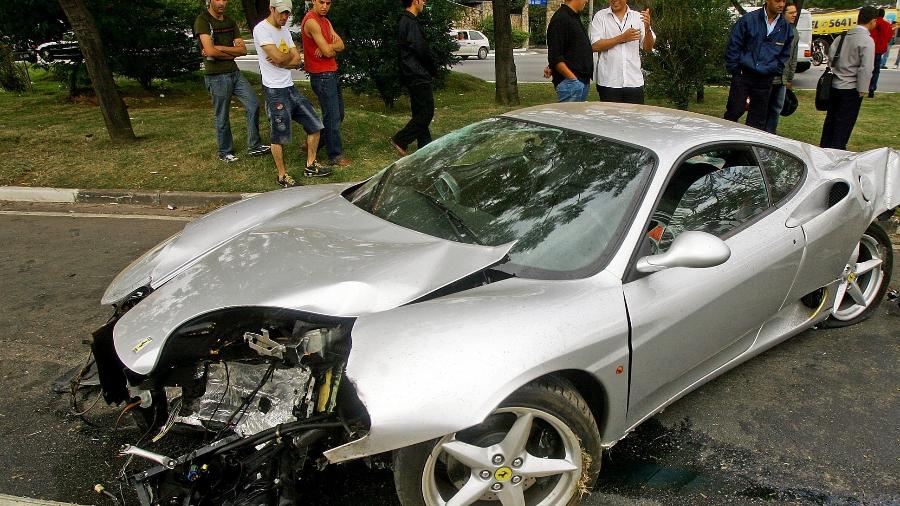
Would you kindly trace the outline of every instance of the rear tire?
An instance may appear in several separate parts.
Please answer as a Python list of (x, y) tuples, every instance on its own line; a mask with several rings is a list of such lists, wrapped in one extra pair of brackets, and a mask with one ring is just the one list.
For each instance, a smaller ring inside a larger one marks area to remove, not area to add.
[(844, 271), (837, 295), (838, 299), (833, 306), (831, 316), (819, 326), (825, 328), (838, 328), (856, 324), (869, 318), (880, 303), (888, 289), (892, 274), (893, 258), (893, 250), (890, 238), (883, 228), (877, 223), (872, 223), (862, 236)]

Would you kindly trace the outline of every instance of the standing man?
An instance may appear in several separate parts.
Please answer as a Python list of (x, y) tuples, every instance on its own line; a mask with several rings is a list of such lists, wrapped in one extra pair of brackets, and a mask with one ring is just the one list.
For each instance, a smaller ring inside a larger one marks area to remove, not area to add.
[(869, 83), (872, 76), (875, 59), (875, 44), (869, 33), (875, 26), (878, 11), (873, 6), (863, 6), (858, 13), (858, 25), (842, 35), (844, 39), (840, 54), (835, 54), (842, 41), (834, 40), (829, 51), (829, 59), (832, 63), (831, 68), (834, 74), (820, 145), (825, 148), (845, 149), (855, 125), (863, 98), (869, 88)]
[(655, 35), (651, 28), (650, 10), (646, 9), (640, 12), (630, 10), (625, 0), (609, 0), (609, 7), (598, 11), (591, 22), (591, 36), (592, 50), (598, 52), (597, 62), (594, 78), (600, 101), (644, 104), (644, 78), (641, 69), (640, 50), (651, 52), (655, 43)]
[(432, 138), (429, 127), (434, 115), (434, 101), (432, 87), (432, 80), (437, 74), (437, 68), (433, 60), (422, 30), (416, 17), (425, 9), (425, 0), (402, 0), (403, 9), (398, 24), (398, 41), (400, 76), (401, 84), (407, 88), (410, 97), (411, 117), (408, 123), (390, 139), (390, 143), (400, 156), (405, 156), (410, 143), (416, 141), (419, 149), (431, 142)]
[(261, 144), (259, 132), (259, 104), (256, 94), (249, 83), (239, 70), (234, 60), (237, 57), (246, 55), (246, 49), (235, 21), (224, 14), (228, 0), (208, 0), (207, 9), (196, 18), (193, 29), (195, 35), (199, 38), (204, 58), (205, 83), (213, 101), (219, 160), (230, 164), (239, 160), (234, 153), (229, 111), (232, 96), (236, 96), (241, 102), (246, 110), (248, 155), (253, 156), (263, 155), (269, 152), (269, 146)]
[(292, 11), (292, 0), (270, 0), (269, 16), (258, 23), (253, 30), (254, 43), (259, 57), (259, 62), (271, 131), (271, 149), (278, 173), (277, 183), (283, 187), (295, 186), (296, 182), (286, 171), (283, 158), (283, 145), (290, 144), (292, 137), (291, 122), (295, 121), (302, 126), (307, 134), (307, 153), (305, 175), (309, 177), (323, 177), (331, 174), (330, 170), (318, 164), (316, 156), (320, 135), (323, 125), (315, 112), (311, 103), (299, 92), (292, 80), (291, 69), (296, 69), (302, 64), (303, 58), (295, 46), (286, 25)]
[(588, 0), (566, 0), (552, 16), (547, 29), (548, 63), (559, 102), (582, 102), (587, 100), (589, 85), (593, 68), (591, 44), (586, 31), (581, 22), (579, 14), (586, 4)]
[(340, 125), (344, 118), (344, 105), (339, 77), (337, 73), (336, 54), (344, 50), (344, 44), (340, 36), (335, 32), (327, 16), (333, 0), (313, 0), (311, 9), (304, 17), (301, 23), (305, 70), (310, 76), (311, 87), (318, 98), (322, 111), (324, 127), (321, 142), (326, 146), (330, 165), (346, 167), (352, 163), (343, 156)]
[(792, 81), (796, 70), (798, 53), (799, 35), (795, 25), (795, 21), (797, 17), (797, 9), (792, 0), (789, 1), (784, 10), (784, 16), (793, 34), (790, 56), (782, 74), (775, 77), (769, 99), (769, 107), (765, 130), (768, 132), (775, 134), (782, 109), (783, 109), (787, 89), (792, 89)]
[(880, 75), (881, 63), (883, 58), (889, 47), (890, 41), (893, 36), (893, 30), (891, 24), (884, 19), (885, 11), (883, 8), (877, 11), (878, 15), (875, 21), (875, 25), (870, 34), (874, 41), (875, 53), (875, 62), (872, 77), (869, 86), (868, 94), (869, 98), (874, 98), (875, 91), (877, 90), (877, 83)]
[(749, 12), (741, 17), (733, 28), (725, 53), (725, 64), (732, 77), (724, 118), (733, 121), (738, 121), (745, 111), (748, 96), (750, 101), (746, 125), (765, 130), (769, 98), (774, 78), (782, 74), (790, 54), (793, 35), (787, 23), (781, 15), (786, 0), (766, 0), (764, 8)]

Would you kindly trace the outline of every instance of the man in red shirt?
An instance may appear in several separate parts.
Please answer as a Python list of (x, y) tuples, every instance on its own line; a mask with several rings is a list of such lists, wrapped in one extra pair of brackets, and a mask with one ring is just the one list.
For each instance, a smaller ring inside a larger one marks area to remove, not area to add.
[(883, 8), (878, 10), (878, 15), (875, 26), (870, 33), (875, 43), (875, 63), (873, 72), (869, 87), (868, 97), (872, 99), (877, 88), (877, 83), (880, 73), (881, 63), (883, 56), (887, 51), (889, 42), (893, 35), (892, 24), (884, 19), (885, 11)]
[(311, 9), (304, 17), (301, 23), (302, 38), (305, 64), (304, 69), (310, 76), (311, 87), (319, 100), (323, 116), (324, 129), (322, 133), (323, 144), (326, 148), (330, 164), (340, 167), (350, 166), (351, 162), (343, 156), (340, 129), (340, 125), (344, 118), (344, 106), (339, 77), (337, 71), (336, 54), (344, 50), (344, 44), (341, 38), (334, 30), (331, 23), (326, 17), (333, 0), (313, 0)]

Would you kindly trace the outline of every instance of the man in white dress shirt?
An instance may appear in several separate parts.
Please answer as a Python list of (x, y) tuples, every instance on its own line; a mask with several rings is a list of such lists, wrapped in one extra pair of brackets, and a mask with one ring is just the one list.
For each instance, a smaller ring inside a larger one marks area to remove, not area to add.
[(644, 104), (644, 79), (641, 69), (640, 50), (647, 52), (652, 51), (655, 41), (655, 35), (651, 28), (650, 10), (646, 9), (640, 12), (629, 9), (626, 0), (609, 0), (609, 7), (596, 12), (591, 23), (590, 37), (593, 51), (598, 53), (594, 79), (600, 100), (605, 101)]

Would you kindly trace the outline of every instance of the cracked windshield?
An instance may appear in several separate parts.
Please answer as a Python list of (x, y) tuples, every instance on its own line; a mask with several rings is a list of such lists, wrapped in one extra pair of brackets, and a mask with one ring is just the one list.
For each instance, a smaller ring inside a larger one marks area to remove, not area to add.
[(510, 253), (510, 264), (518, 269), (518, 274), (578, 273), (591, 267), (602, 258), (619, 231), (641, 188), (650, 175), (656, 159), (650, 151), (603, 138), (557, 128), (500, 118), (480, 122), (444, 137), (388, 167), (351, 193), (349, 197), (354, 204), (386, 220), (433, 236), (464, 243), (495, 246), (516, 242)]

